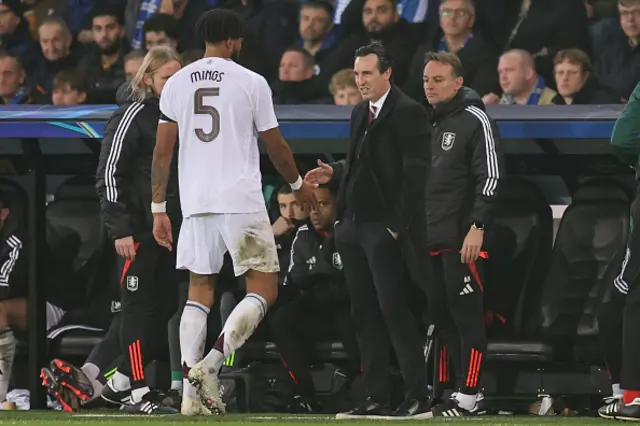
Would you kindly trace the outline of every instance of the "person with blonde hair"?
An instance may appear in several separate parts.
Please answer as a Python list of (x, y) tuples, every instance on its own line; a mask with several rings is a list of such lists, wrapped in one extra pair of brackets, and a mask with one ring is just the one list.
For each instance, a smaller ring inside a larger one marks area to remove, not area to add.
[[(103, 389), (102, 396), (106, 401), (123, 404), (124, 411), (148, 414), (174, 414), (178, 411), (163, 404), (161, 395), (148, 387), (145, 378), (145, 364), (168, 351), (166, 334), (158, 332), (158, 324), (166, 324), (176, 309), (174, 304), (177, 297), (170, 297), (177, 289), (174, 266), (175, 258), (174, 253), (163, 249), (154, 241), (152, 232), (153, 218), (149, 210), (151, 203), (151, 170), (152, 156), (156, 141), (156, 130), (160, 114), (159, 98), (167, 80), (182, 68), (178, 54), (169, 46), (156, 46), (148, 52), (131, 83), (120, 88), (118, 92), (119, 107), (106, 123), (96, 176), (102, 216), (109, 236), (113, 240), (120, 264), (121, 306), (121, 349), (124, 356), (117, 372)], [(167, 207), (175, 229), (179, 229), (181, 218), (177, 187), (177, 173), (172, 173), (167, 196)]]
[(356, 105), (362, 101), (362, 97), (357, 87), (354, 74), (353, 69), (347, 68), (348, 69), (343, 69), (335, 73), (330, 80), (329, 89), (330, 92), (333, 97), (335, 105), (342, 106)]

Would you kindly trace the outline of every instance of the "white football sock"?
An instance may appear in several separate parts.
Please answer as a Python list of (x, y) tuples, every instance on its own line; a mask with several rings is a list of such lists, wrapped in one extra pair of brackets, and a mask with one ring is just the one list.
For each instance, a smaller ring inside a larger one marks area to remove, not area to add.
[(125, 375), (118, 371), (113, 375), (112, 380), (113, 387), (118, 391), (125, 391), (130, 389), (131, 388), (130, 381), (129, 377), (125, 376)]
[(204, 360), (205, 365), (209, 368), (213, 368), (217, 371), (219, 371), (225, 359), (248, 340), (263, 319), (268, 309), (268, 305), (265, 299), (259, 295), (254, 293), (250, 293), (235, 307), (225, 324), (223, 330), (215, 344), (213, 349), (208, 353)]
[(476, 400), (477, 396), (476, 394), (470, 395), (464, 394), (460, 392), (458, 392), (455, 398), (458, 402), (458, 406), (462, 408), (470, 411), (474, 409), (476, 405)]
[[(207, 319), (210, 309), (202, 304), (192, 301), (187, 301), (182, 314), (180, 324), (180, 344), (182, 364), (190, 368), (202, 360), (207, 332)], [(197, 398), (197, 392), (194, 386), (190, 384), (186, 378), (183, 378), (182, 391), (183, 397), (188, 398)]]
[(616, 384), (612, 384), (612, 396), (614, 396), (614, 397), (623, 395), (623, 391), (621, 388), (619, 383), (614, 383)]
[(131, 400), (132, 404), (136, 404), (140, 402), (145, 395), (150, 392), (150, 388), (147, 386), (144, 387), (131, 390)]
[(0, 401), (5, 401), (9, 387), (11, 378), (16, 346), (16, 342), (14, 334), (12, 330), (6, 330), (0, 334)]

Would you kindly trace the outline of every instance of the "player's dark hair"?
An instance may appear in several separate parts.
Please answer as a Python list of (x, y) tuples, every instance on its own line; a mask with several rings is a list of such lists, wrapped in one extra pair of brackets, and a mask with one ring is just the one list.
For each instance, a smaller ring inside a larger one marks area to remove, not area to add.
[(156, 13), (143, 24), (143, 32), (145, 35), (149, 32), (158, 32), (156, 33), (164, 32), (167, 36), (169, 38), (173, 40), (178, 40), (179, 36), (178, 31), (178, 21), (171, 15), (166, 14)]
[(355, 53), (355, 57), (362, 57), (370, 55), (376, 55), (378, 59), (378, 68), (380, 73), (384, 73), (390, 68), (392, 67), (392, 62), (390, 56), (385, 48), (382, 43), (376, 42), (371, 43), (371, 44), (358, 48)]
[(244, 37), (245, 31), (245, 23), (243, 19), (240, 15), (233, 11), (225, 9), (213, 9), (203, 14), (196, 24), (194, 32), (208, 44), (213, 44), (228, 40), (236, 40)]

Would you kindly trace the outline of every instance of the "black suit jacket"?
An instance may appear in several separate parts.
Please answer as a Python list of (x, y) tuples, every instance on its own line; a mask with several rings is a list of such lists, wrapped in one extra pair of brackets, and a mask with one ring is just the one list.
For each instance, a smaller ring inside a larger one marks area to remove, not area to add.
[(355, 159), (358, 142), (362, 139), (361, 158), (366, 155), (375, 187), (386, 211), (382, 213), (384, 224), (391, 230), (398, 233), (404, 250), (421, 251), (426, 241), (425, 211), (424, 204), (426, 176), (430, 157), (430, 133), (431, 125), (427, 111), (419, 104), (407, 96), (396, 85), (392, 87), (376, 119), (369, 125), (369, 101), (364, 101), (353, 108), (351, 119), (350, 144), (346, 159), (331, 164), (333, 168), (333, 182), (339, 182), (337, 205), (337, 218), (341, 219), (345, 212), (345, 200), (347, 196), (347, 180)]

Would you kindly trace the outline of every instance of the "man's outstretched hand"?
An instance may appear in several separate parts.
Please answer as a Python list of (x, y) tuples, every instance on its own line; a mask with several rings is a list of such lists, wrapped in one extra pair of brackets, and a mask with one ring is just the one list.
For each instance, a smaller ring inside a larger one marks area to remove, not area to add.
[(317, 200), (313, 191), (313, 186), (303, 181), (303, 185), (298, 190), (293, 192), (299, 205), (306, 211), (309, 212), (317, 209), (318, 205)]
[(333, 169), (331, 165), (325, 163), (318, 159), (317, 163), (318, 167), (308, 172), (305, 176), (305, 183), (310, 185), (316, 189), (320, 185), (329, 183), (333, 177)]

